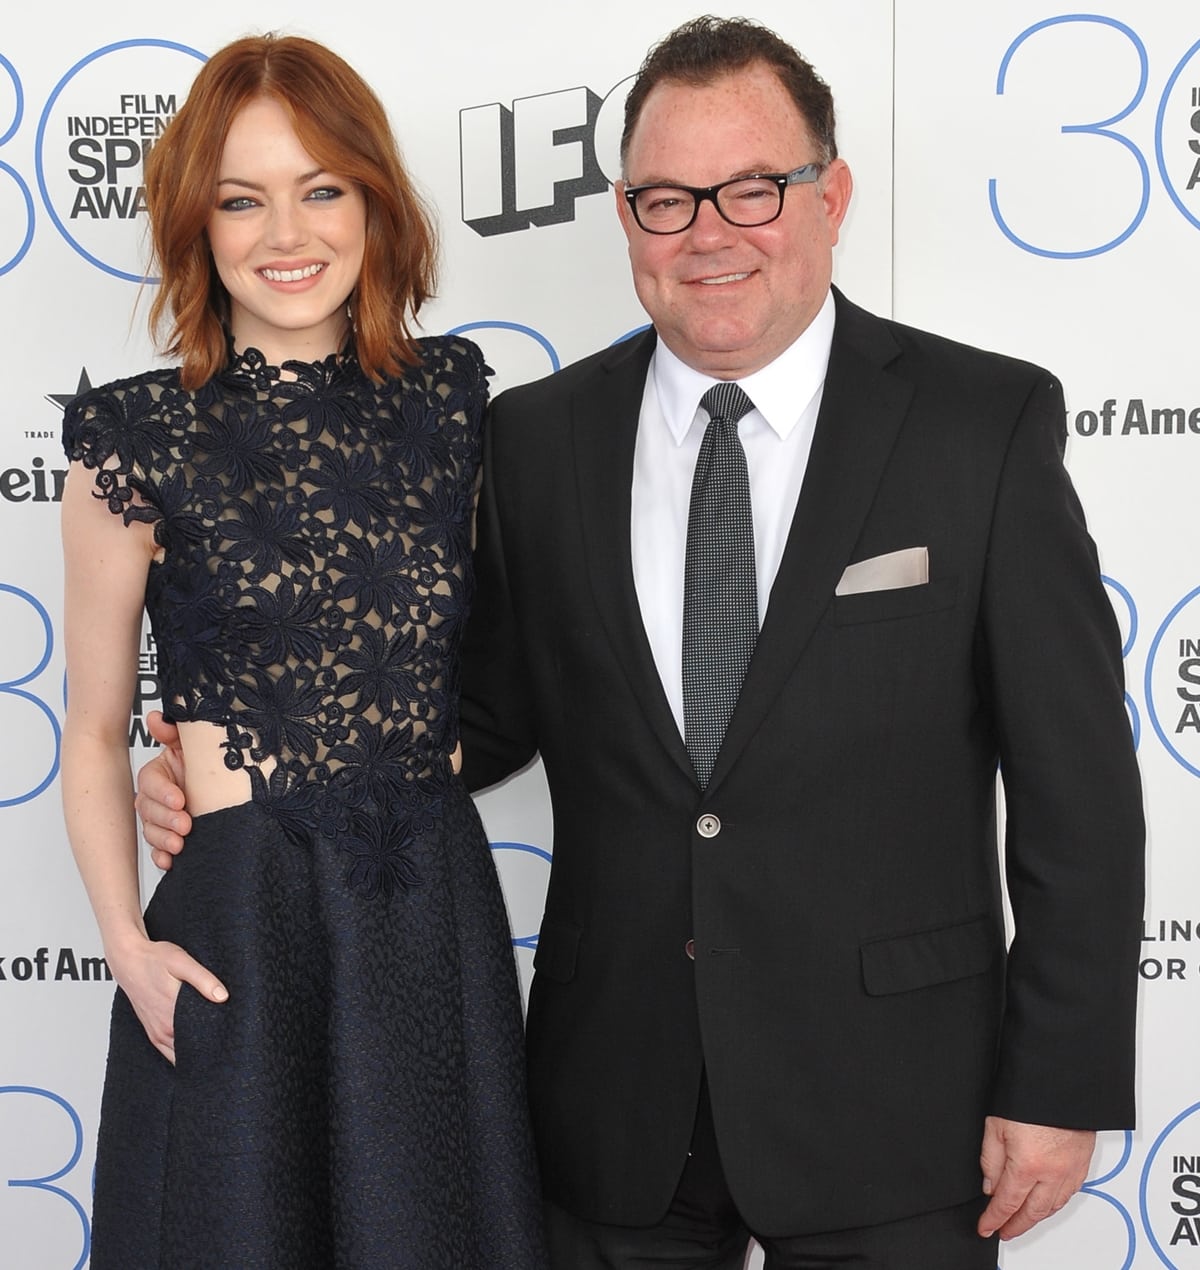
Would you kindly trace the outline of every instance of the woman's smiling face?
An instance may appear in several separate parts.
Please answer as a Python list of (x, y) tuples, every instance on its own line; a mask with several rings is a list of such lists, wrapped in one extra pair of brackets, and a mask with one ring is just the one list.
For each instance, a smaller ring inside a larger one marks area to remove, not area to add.
[(229, 295), (231, 328), (237, 349), (255, 346), (274, 365), (289, 359), (314, 361), (339, 350), (348, 328), (346, 305), (361, 272), (366, 236), (366, 206), (362, 193), (353, 182), (321, 169), (301, 145), (285, 109), (275, 98), (259, 97), (240, 110), (229, 128), (219, 168), (214, 209), (207, 224), (208, 241), (216, 269)]

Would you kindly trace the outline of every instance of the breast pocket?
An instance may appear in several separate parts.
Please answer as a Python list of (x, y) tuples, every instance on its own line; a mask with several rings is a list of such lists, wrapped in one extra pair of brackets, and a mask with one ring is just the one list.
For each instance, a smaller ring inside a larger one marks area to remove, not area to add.
[(943, 578), (928, 583), (915, 586), (834, 596), (832, 614), (835, 624), (844, 625), (902, 619), (951, 608), (958, 600), (958, 582), (956, 578)]

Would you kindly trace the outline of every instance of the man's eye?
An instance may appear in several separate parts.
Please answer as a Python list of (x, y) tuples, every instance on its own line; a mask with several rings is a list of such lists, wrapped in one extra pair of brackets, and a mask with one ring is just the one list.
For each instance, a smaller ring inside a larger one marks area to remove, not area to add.
[(776, 192), (774, 187), (765, 185), (754, 185), (743, 187), (735, 187), (727, 193), (727, 197), (731, 197), (740, 203), (754, 203), (774, 197)]
[(645, 211), (652, 214), (674, 210), (681, 206), (683, 201), (677, 194), (664, 194), (650, 197), (643, 202), (643, 207)]

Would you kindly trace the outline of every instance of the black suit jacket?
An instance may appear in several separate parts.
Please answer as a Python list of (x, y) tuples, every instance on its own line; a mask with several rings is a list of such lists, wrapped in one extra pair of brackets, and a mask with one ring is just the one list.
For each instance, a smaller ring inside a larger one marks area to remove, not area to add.
[[(721, 1155), (732, 1192), (750, 1228), (772, 1236), (871, 1224), (967, 1200), (979, 1192), (978, 1156), (984, 1115), (1095, 1129), (1130, 1125), (1143, 833), (1139, 784), (1124, 705), (1119, 637), (1081, 510), (1061, 462), (1065, 431), (1061, 389), (1043, 370), (878, 319), (838, 296), (834, 342), (811, 457), (758, 645), (709, 788), (701, 794), (662, 689), (638, 612), (629, 545), (631, 472), (639, 405), (654, 337), (651, 332), (496, 400), (489, 428), (479, 523), (478, 593), (465, 644), (463, 718), (467, 780), (479, 788), (542, 752), (554, 810), (554, 857), (528, 1015), (530, 1098), (547, 1194), (584, 1218), (629, 1225), (658, 1221), (670, 1200), (688, 1145), (702, 1066), (707, 1070)], [(929, 548), (928, 584), (838, 597), (836, 584), (849, 564), (907, 547)], [(1017, 936), (1006, 954), (996, 842), (995, 773), (1002, 766), (1007, 807), (1006, 864)], [(719, 818), (715, 837), (698, 831), (703, 812)]]

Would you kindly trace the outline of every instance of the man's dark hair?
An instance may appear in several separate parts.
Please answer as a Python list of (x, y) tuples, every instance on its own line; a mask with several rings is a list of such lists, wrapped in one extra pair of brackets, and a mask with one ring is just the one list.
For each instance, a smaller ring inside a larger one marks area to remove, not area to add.
[(662, 81), (676, 81), (699, 87), (708, 85), (719, 78), (761, 62), (773, 70), (795, 102), (818, 149), (817, 160), (827, 164), (837, 157), (834, 104), (830, 89), (808, 61), (769, 28), (744, 18), (723, 18), (707, 15), (694, 18), (675, 29), (649, 51), (626, 98), (624, 127), (620, 145), (622, 164), (626, 158), (630, 141), (648, 94)]

